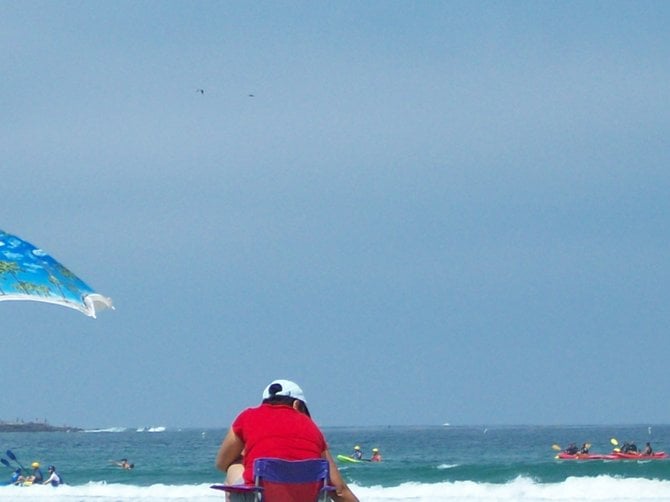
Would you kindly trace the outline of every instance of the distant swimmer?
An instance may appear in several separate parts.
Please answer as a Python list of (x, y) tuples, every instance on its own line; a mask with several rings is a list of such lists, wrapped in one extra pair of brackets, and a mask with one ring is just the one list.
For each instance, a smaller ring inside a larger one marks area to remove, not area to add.
[(130, 470), (134, 468), (134, 463), (129, 463), (127, 458), (124, 458), (118, 461), (111, 461), (115, 464), (123, 469)]
[(204, 91), (205, 93), (204, 89), (196, 89), (196, 92), (202, 94), (200, 95), (204, 95)]

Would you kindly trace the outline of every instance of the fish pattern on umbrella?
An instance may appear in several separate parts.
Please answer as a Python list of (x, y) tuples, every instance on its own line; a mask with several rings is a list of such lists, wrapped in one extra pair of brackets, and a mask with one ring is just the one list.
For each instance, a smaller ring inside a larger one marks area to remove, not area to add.
[(111, 299), (94, 292), (89, 286), (64, 266), (41, 249), (18, 237), (0, 230), (0, 300), (31, 300), (57, 304), (76, 309), (89, 316), (96, 317), (96, 309), (114, 308)]

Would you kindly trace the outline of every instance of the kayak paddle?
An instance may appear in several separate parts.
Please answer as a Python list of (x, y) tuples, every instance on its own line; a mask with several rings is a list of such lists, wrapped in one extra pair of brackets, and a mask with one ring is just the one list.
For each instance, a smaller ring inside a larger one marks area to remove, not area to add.
[(5, 458), (0, 458), (0, 462), (6, 466), (7, 467), (13, 470), (14, 469), (10, 464)]
[(619, 453), (621, 450), (621, 449), (617, 447), (619, 444), (618, 440), (615, 438), (611, 438), (610, 441), (611, 444), (616, 447), (612, 450)]
[(16, 457), (11, 450), (7, 450), (6, 453), (7, 456), (12, 460), (18, 464), (24, 471), (26, 470), (17, 459)]

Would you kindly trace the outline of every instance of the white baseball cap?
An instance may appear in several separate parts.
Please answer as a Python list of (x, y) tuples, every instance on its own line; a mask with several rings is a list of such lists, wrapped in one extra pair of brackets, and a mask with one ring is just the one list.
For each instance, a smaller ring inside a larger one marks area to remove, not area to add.
[[(263, 400), (271, 398), (273, 396), (284, 396), (294, 398), (306, 403), (306, 401), (303, 390), (293, 381), (280, 379), (272, 382), (266, 387), (263, 393)], [(273, 392), (269, 391), (272, 387)]]

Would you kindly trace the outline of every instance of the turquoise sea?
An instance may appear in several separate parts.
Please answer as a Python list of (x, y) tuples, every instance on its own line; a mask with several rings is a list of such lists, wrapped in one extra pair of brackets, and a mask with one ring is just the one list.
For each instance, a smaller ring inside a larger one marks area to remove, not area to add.
[[(605, 500), (609, 501), (670, 500), (670, 460), (645, 461), (557, 461), (551, 444), (592, 443), (592, 452), (611, 452), (610, 438), (615, 437), (620, 442), (634, 440), (639, 446), (650, 440), (656, 450), (670, 450), (670, 425), (634, 426), (497, 426), (335, 427), (323, 428), (333, 453), (349, 454), (356, 443), (368, 454), (373, 447), (379, 447), (384, 459), (383, 463), (341, 464), (341, 470), (361, 501), (538, 501)], [(168, 429), (153, 431), (120, 428), (72, 433), (0, 433), (0, 453), (10, 449), (25, 467), (37, 459), (42, 465), (55, 464), (68, 484), (60, 487), (0, 487), (0, 500), (102, 501), (184, 501), (225, 500), (222, 494), (209, 488), (210, 483), (222, 482), (224, 476), (213, 467), (214, 457), (226, 429)], [(120, 470), (109, 461), (125, 457), (137, 465), (133, 471)], [(8, 479), (12, 470), (0, 465)]]

